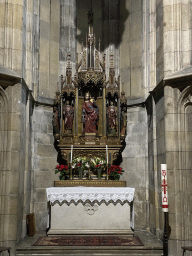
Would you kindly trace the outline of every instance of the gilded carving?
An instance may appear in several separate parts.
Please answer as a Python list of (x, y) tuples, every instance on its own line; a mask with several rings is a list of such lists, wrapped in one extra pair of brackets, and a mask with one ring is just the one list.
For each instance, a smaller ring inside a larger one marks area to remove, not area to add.
[(67, 153), (63, 151), (61, 153), (63, 159), (66, 160), (67, 160)]
[(61, 181), (55, 181), (54, 184), (55, 187), (73, 187), (77, 186), (96, 187), (126, 187), (126, 181), (122, 181), (108, 180), (63, 180)]
[[(126, 98), (123, 91), (120, 98), (120, 78), (115, 74), (114, 59), (114, 54), (111, 50), (109, 58), (110, 60), (110, 67), (105, 67), (105, 55), (101, 57), (100, 49), (96, 50), (96, 40), (93, 32), (92, 17), (88, 16), (90, 22), (89, 32), (86, 38), (86, 48), (82, 43), (81, 59), (76, 61), (76, 74), (72, 73), (71, 56), (69, 52), (67, 56), (67, 64), (65, 77), (61, 76), (61, 83), (54, 100), (54, 121), (53, 126), (55, 139), (59, 140), (58, 143), (58, 151), (60, 151), (63, 159), (67, 160), (67, 165), (69, 160), (69, 156), (71, 156), (70, 162), (75, 158), (81, 157), (90, 158), (102, 158), (106, 160), (110, 166), (117, 157), (123, 144), (121, 140), (125, 138), (126, 132)], [(110, 74), (106, 79), (106, 73)], [(108, 178), (106, 173), (106, 180)]]
[(113, 159), (116, 160), (119, 155), (119, 152), (115, 152), (113, 155)]
[(100, 158), (104, 158), (105, 160), (106, 156), (106, 152), (105, 150), (95, 149), (77, 149), (76, 151), (75, 149), (73, 156), (74, 158), (79, 157), (94, 158), (98, 157)]

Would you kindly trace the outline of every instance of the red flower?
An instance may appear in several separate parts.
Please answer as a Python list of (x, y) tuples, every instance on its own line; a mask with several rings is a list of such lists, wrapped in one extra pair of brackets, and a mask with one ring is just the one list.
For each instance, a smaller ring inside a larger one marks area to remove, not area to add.
[(81, 166), (81, 163), (78, 163), (77, 166)]
[(100, 164), (94, 166), (97, 168), (103, 166)]
[(115, 175), (115, 173), (122, 174), (122, 172), (123, 172), (121, 167), (117, 165), (111, 165), (111, 166), (108, 171), (109, 175), (110, 173), (114, 173)]

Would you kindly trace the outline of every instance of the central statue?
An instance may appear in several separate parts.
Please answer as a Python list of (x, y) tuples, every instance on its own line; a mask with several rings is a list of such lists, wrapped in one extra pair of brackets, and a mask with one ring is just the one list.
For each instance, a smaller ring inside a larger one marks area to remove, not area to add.
[(85, 95), (85, 101), (82, 108), (82, 117), (83, 129), (83, 133), (97, 133), (99, 120), (99, 109), (94, 99), (90, 99), (90, 95), (88, 91)]

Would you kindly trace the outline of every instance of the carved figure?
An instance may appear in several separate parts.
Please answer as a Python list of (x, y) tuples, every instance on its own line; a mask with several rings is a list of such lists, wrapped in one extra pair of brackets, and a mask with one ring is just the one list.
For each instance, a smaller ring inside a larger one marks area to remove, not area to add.
[(90, 99), (90, 95), (89, 92), (85, 94), (85, 101), (82, 108), (82, 115), (83, 131), (85, 133), (95, 133), (97, 132), (97, 128), (99, 120), (99, 109), (94, 99)]
[(115, 134), (117, 131), (117, 114), (115, 106), (114, 107), (113, 102), (111, 102), (109, 107), (107, 109), (107, 119), (108, 133), (111, 134)]
[(127, 117), (126, 108), (123, 108), (121, 112), (121, 130), (120, 134), (122, 138), (126, 136), (127, 121)]
[(60, 126), (59, 121), (59, 114), (58, 109), (59, 108), (55, 107), (53, 109), (53, 118), (52, 122), (53, 126), (53, 132), (55, 139), (58, 139), (59, 137)]
[(63, 115), (64, 113), (64, 123), (65, 133), (71, 133), (72, 131), (73, 126), (74, 112), (73, 108), (69, 103), (69, 102), (68, 100), (66, 105), (65, 106), (64, 111)]

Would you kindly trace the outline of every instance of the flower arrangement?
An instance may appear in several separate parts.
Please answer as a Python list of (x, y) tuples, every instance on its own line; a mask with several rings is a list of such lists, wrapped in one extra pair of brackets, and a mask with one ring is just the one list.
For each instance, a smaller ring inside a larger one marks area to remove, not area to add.
[(70, 173), (69, 171), (69, 167), (66, 165), (57, 165), (55, 168), (55, 174), (60, 173), (59, 178), (60, 180), (64, 180), (68, 179)]
[(93, 170), (96, 170), (97, 174), (97, 178), (100, 179), (101, 179), (102, 175), (103, 172), (106, 167), (106, 163), (105, 159), (97, 157), (93, 159), (92, 157), (90, 160), (90, 165)]
[(120, 179), (120, 175), (122, 175), (124, 171), (119, 165), (111, 165), (108, 171), (108, 175), (113, 179), (115, 180), (119, 180)]
[(72, 169), (75, 169), (80, 168), (84, 170), (88, 170), (90, 166), (89, 163), (85, 157), (77, 157), (79, 158), (74, 158), (72, 164)]
[(92, 169), (99, 169), (104, 170), (106, 166), (106, 162), (105, 159), (96, 157), (96, 158), (93, 159), (92, 157), (89, 162), (90, 162), (90, 167), (91, 165)]

